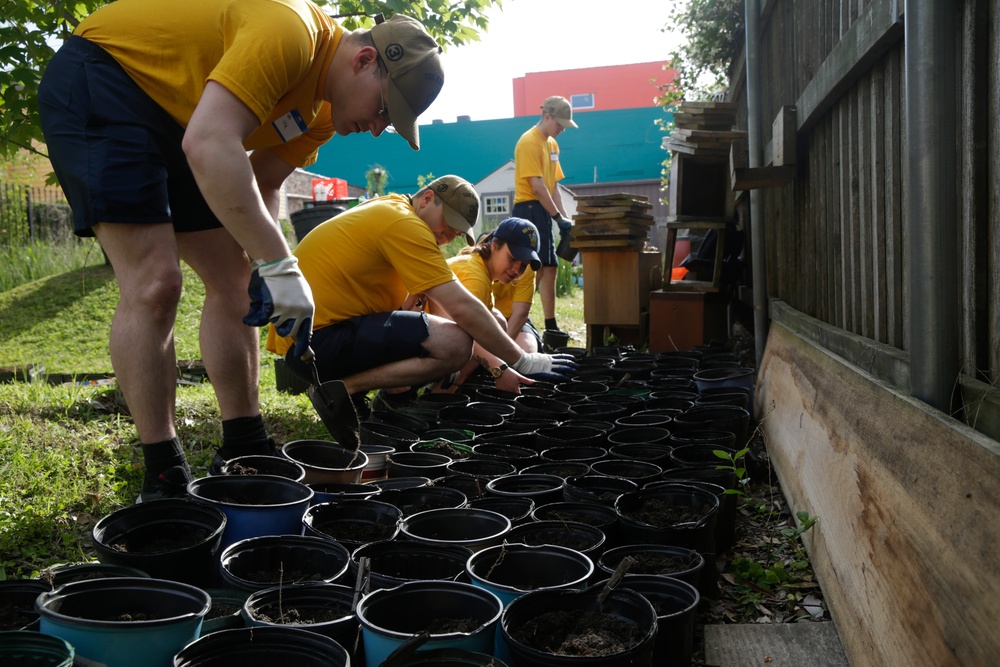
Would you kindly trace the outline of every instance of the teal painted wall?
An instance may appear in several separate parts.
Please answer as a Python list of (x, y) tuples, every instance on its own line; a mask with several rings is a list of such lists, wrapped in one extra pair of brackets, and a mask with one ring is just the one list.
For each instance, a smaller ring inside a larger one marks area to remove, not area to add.
[[(311, 172), (347, 180), (351, 185), (365, 187), (365, 172), (377, 163), (389, 172), (389, 192), (416, 193), (418, 176), (456, 174), (475, 184), (513, 157), (516, 140), (538, 120), (522, 117), (517, 118), (420, 125), (421, 151), (412, 151), (401, 137), (387, 132), (377, 139), (366, 133), (335, 137), (320, 149), (317, 164), (307, 168)], [(661, 147), (664, 134), (656, 123), (658, 119), (669, 120), (672, 115), (659, 108), (634, 109), (582, 112), (573, 115), (580, 128), (567, 130), (558, 138), (566, 186), (595, 182), (595, 166), (598, 182), (605, 183), (659, 178), (665, 152)]]

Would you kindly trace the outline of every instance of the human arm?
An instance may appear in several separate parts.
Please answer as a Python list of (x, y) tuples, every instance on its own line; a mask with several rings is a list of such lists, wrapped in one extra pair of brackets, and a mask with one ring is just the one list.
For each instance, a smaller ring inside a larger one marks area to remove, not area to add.
[(555, 195), (547, 189), (542, 176), (531, 176), (529, 180), (532, 190), (543, 207), (552, 217), (561, 213), (561, 198), (558, 205), (554, 197), (558, 197), (558, 188), (555, 188)]
[(514, 301), (511, 310), (511, 315), (507, 322), (507, 333), (512, 339), (516, 339), (522, 330), (528, 319), (530, 310), (530, 303)]

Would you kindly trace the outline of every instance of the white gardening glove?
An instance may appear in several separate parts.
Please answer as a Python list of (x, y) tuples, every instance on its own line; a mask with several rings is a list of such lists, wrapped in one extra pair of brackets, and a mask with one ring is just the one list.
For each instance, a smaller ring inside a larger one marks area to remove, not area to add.
[(512, 369), (525, 376), (534, 379), (560, 382), (568, 380), (576, 373), (576, 363), (574, 358), (567, 354), (546, 354), (545, 353), (524, 353), (518, 361), (510, 365)]
[(248, 288), (251, 301), (250, 308), (243, 321), (250, 326), (266, 326), (269, 322), (274, 324), (278, 335), (296, 338), (294, 355), (299, 358), (307, 351), (311, 340), (314, 303), (311, 289), (298, 267), (297, 257), (289, 256), (269, 264), (257, 259), (252, 264), (254, 268)]

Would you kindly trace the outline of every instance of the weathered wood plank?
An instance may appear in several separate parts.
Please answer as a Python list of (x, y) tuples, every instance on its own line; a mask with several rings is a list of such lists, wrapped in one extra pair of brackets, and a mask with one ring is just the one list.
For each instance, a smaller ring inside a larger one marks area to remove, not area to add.
[(869, 95), (868, 116), (870, 125), (873, 130), (873, 139), (869, 154), (873, 165), (868, 175), (870, 184), (870, 195), (867, 203), (871, 217), (871, 236), (873, 254), (872, 287), (872, 338), (880, 342), (887, 342), (886, 325), (887, 320), (886, 295), (889, 283), (886, 273), (886, 256), (889, 249), (886, 239), (885, 200), (884, 144), (886, 136), (884, 129), (884, 101), (885, 89), (883, 73), (885, 66), (881, 63), (873, 69)]
[(788, 624), (741, 624), (705, 625), (705, 662), (720, 667), (758, 667), (764, 665), (774, 667), (849, 667), (847, 660), (834, 623), (824, 622), (811, 622)]
[(887, 329), (887, 343), (896, 347), (905, 348), (904, 332), (906, 328), (903, 314), (909, 310), (904, 308), (904, 273), (905, 260), (902, 248), (902, 229), (903, 225), (902, 202), (902, 179), (904, 159), (901, 137), (905, 134), (903, 129), (904, 109), (901, 83), (903, 72), (902, 48), (894, 48), (888, 57), (888, 69), (885, 112), (886, 124), (885, 169), (886, 193), (887, 243), (886, 272), (890, 283), (886, 293)]
[(1000, 637), (995, 624), (1000, 615), (1000, 521), (1000, 445), (876, 381), (866, 374), (775, 324), (771, 329), (756, 391), (756, 402), (772, 461), (792, 508), (820, 518), (817, 526), (804, 535), (806, 543), (852, 667), (994, 665), (1000, 652)]
[(855, 22), (851, 20), (849, 8), (845, 7), (845, 22), (849, 27), (797, 100), (799, 132), (806, 131), (854, 84), (856, 80), (894, 44), (903, 38), (903, 23), (900, 15), (896, 14), (902, 4), (894, 0), (873, 0)]

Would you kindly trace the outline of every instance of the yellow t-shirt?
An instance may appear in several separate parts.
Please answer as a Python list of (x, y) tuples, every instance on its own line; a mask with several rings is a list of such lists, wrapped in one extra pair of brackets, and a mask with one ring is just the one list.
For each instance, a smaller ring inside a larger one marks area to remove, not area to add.
[(509, 321), (512, 315), (513, 303), (518, 302), (531, 304), (535, 290), (535, 273), (529, 265), (521, 276), (506, 285), (498, 281), (492, 284), (492, 289), (494, 305)]
[[(400, 308), (408, 293), (417, 294), (455, 279), (428, 225), (416, 215), (408, 197), (394, 194), (368, 201), (322, 223), (305, 236), (295, 250), (301, 271), (311, 288), (316, 306), (313, 327), (319, 329), (353, 317), (391, 311)], [(266, 349), (283, 355), (291, 345), (292, 339), (278, 337), (271, 325)]]
[(447, 260), (448, 265), (458, 280), (478, 299), (489, 309), (493, 308), (492, 281), (489, 275), (489, 271), (482, 257), (475, 253), (464, 255), (457, 255)]
[(548, 191), (552, 192), (557, 182), (565, 178), (559, 160), (559, 148), (555, 138), (547, 137), (535, 126), (523, 134), (519, 139), (515, 148), (515, 203), (539, 199), (530, 185), (530, 177), (541, 177)]
[(209, 79), (218, 82), (243, 102), (262, 124), (244, 143), (245, 149), (272, 148), (292, 166), (307, 166), (315, 162), (319, 147), (334, 135), (329, 104), (322, 99), (324, 82), (332, 57), (345, 31), (309, 0), (117, 0), (95, 11), (79, 25), (74, 33), (103, 47), (156, 103), (166, 110), (182, 127), (186, 127)]

